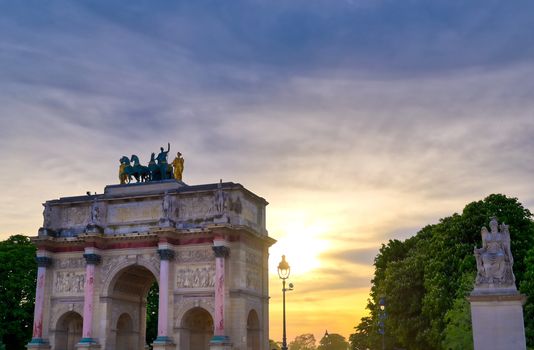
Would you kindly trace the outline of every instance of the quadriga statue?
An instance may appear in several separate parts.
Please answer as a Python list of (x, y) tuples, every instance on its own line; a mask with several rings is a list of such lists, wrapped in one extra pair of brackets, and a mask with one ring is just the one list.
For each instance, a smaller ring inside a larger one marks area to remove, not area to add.
[(510, 287), (515, 288), (515, 277), (512, 269), (513, 259), (510, 247), (510, 239), (509, 226), (504, 224), (499, 225), (497, 220), (494, 216), (489, 223), (490, 231), (484, 226), (481, 231), (482, 241), (482, 248), (474, 248), (474, 254), (476, 258), (478, 272), (476, 277), (475, 286), (484, 287)]

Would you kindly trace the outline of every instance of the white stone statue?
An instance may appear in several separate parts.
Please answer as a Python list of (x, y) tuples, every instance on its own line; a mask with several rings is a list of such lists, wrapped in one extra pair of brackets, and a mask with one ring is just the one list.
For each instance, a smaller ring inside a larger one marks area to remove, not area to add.
[(490, 222), (490, 232), (484, 226), (481, 231), (482, 239), (482, 248), (474, 248), (474, 254), (476, 259), (478, 271), (475, 286), (491, 285), (496, 286), (511, 287), (515, 287), (515, 277), (512, 270), (513, 260), (512, 254), (510, 248), (510, 240), (509, 227), (503, 223), (500, 227), (497, 220), (494, 216)]
[(219, 183), (215, 192), (214, 198), (214, 202), (215, 212), (218, 214), (224, 214), (226, 211), (227, 194), (222, 190), (222, 178)]
[(171, 202), (170, 196), (168, 192), (165, 192), (163, 199), (162, 205), (163, 213), (163, 218), (165, 219), (169, 219), (170, 209), (171, 211), (171, 205), (170, 200)]
[(99, 221), (99, 214), (100, 208), (99, 210), (97, 199), (95, 198), (92, 204), (91, 209), (91, 213), (90, 224), (97, 225)]

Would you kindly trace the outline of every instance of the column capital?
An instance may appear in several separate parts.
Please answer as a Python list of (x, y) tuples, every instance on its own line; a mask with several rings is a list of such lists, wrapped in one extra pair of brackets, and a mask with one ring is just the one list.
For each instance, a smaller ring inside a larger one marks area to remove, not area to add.
[(173, 260), (175, 255), (175, 253), (173, 250), (169, 249), (158, 249), (158, 253), (160, 257), (161, 260)]
[(230, 252), (230, 248), (221, 245), (219, 246), (212, 246), (212, 249), (216, 258), (224, 258), (228, 257)]
[(36, 260), (38, 267), (47, 267), (51, 266), (52, 262), (52, 260), (50, 257), (42, 256), (38, 256), (37, 255)]
[(91, 253), (85, 253), (87, 254), (83, 254), (83, 256), (85, 259), (87, 264), (90, 265), (96, 265), (100, 263), (101, 261), (101, 256), (97, 254)]

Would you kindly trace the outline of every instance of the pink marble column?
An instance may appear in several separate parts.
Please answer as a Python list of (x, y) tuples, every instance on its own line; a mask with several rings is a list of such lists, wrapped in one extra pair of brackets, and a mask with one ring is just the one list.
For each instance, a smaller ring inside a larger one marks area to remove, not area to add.
[(174, 257), (174, 251), (170, 249), (158, 249), (158, 253), (160, 257), (160, 269), (159, 292), (158, 315), (158, 335), (154, 343), (167, 343), (171, 342), (171, 338), (169, 337), (168, 326), (168, 314), (169, 304), (168, 295), (169, 297), (170, 262)]
[(86, 260), (86, 270), (84, 292), (84, 304), (83, 319), (82, 338), (79, 343), (96, 343), (96, 340), (92, 338), (93, 315), (94, 307), (93, 309), (94, 295), (95, 271), (95, 267), (101, 260), (101, 256), (93, 253), (87, 253), (83, 255)]
[(34, 313), (33, 332), (32, 339), (30, 344), (38, 344), (47, 342), (43, 338), (43, 319), (44, 301), (44, 297), (46, 281), (46, 276), (47, 268), (51, 265), (52, 261), (51, 258), (44, 256), (37, 256), (36, 258), (38, 266), (37, 277), (37, 281), (35, 303)]
[[(211, 342), (227, 342), (228, 338), (225, 334), (224, 320), (225, 302), (225, 260), (229, 255), (230, 249), (224, 245), (214, 245), (212, 248), (214, 252), (215, 256), (215, 316), (214, 324), (215, 322), (214, 336)], [(215, 242), (216, 244), (220, 242)]]

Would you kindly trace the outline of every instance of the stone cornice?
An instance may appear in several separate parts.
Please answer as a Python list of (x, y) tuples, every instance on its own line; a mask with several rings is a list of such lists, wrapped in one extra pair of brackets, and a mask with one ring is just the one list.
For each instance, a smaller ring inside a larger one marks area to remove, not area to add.
[(518, 294), (480, 294), (470, 295), (467, 297), (468, 301), (473, 302), (498, 302), (515, 301), (519, 301), (523, 304), (527, 301), (527, 297), (523, 294), (516, 293)]

